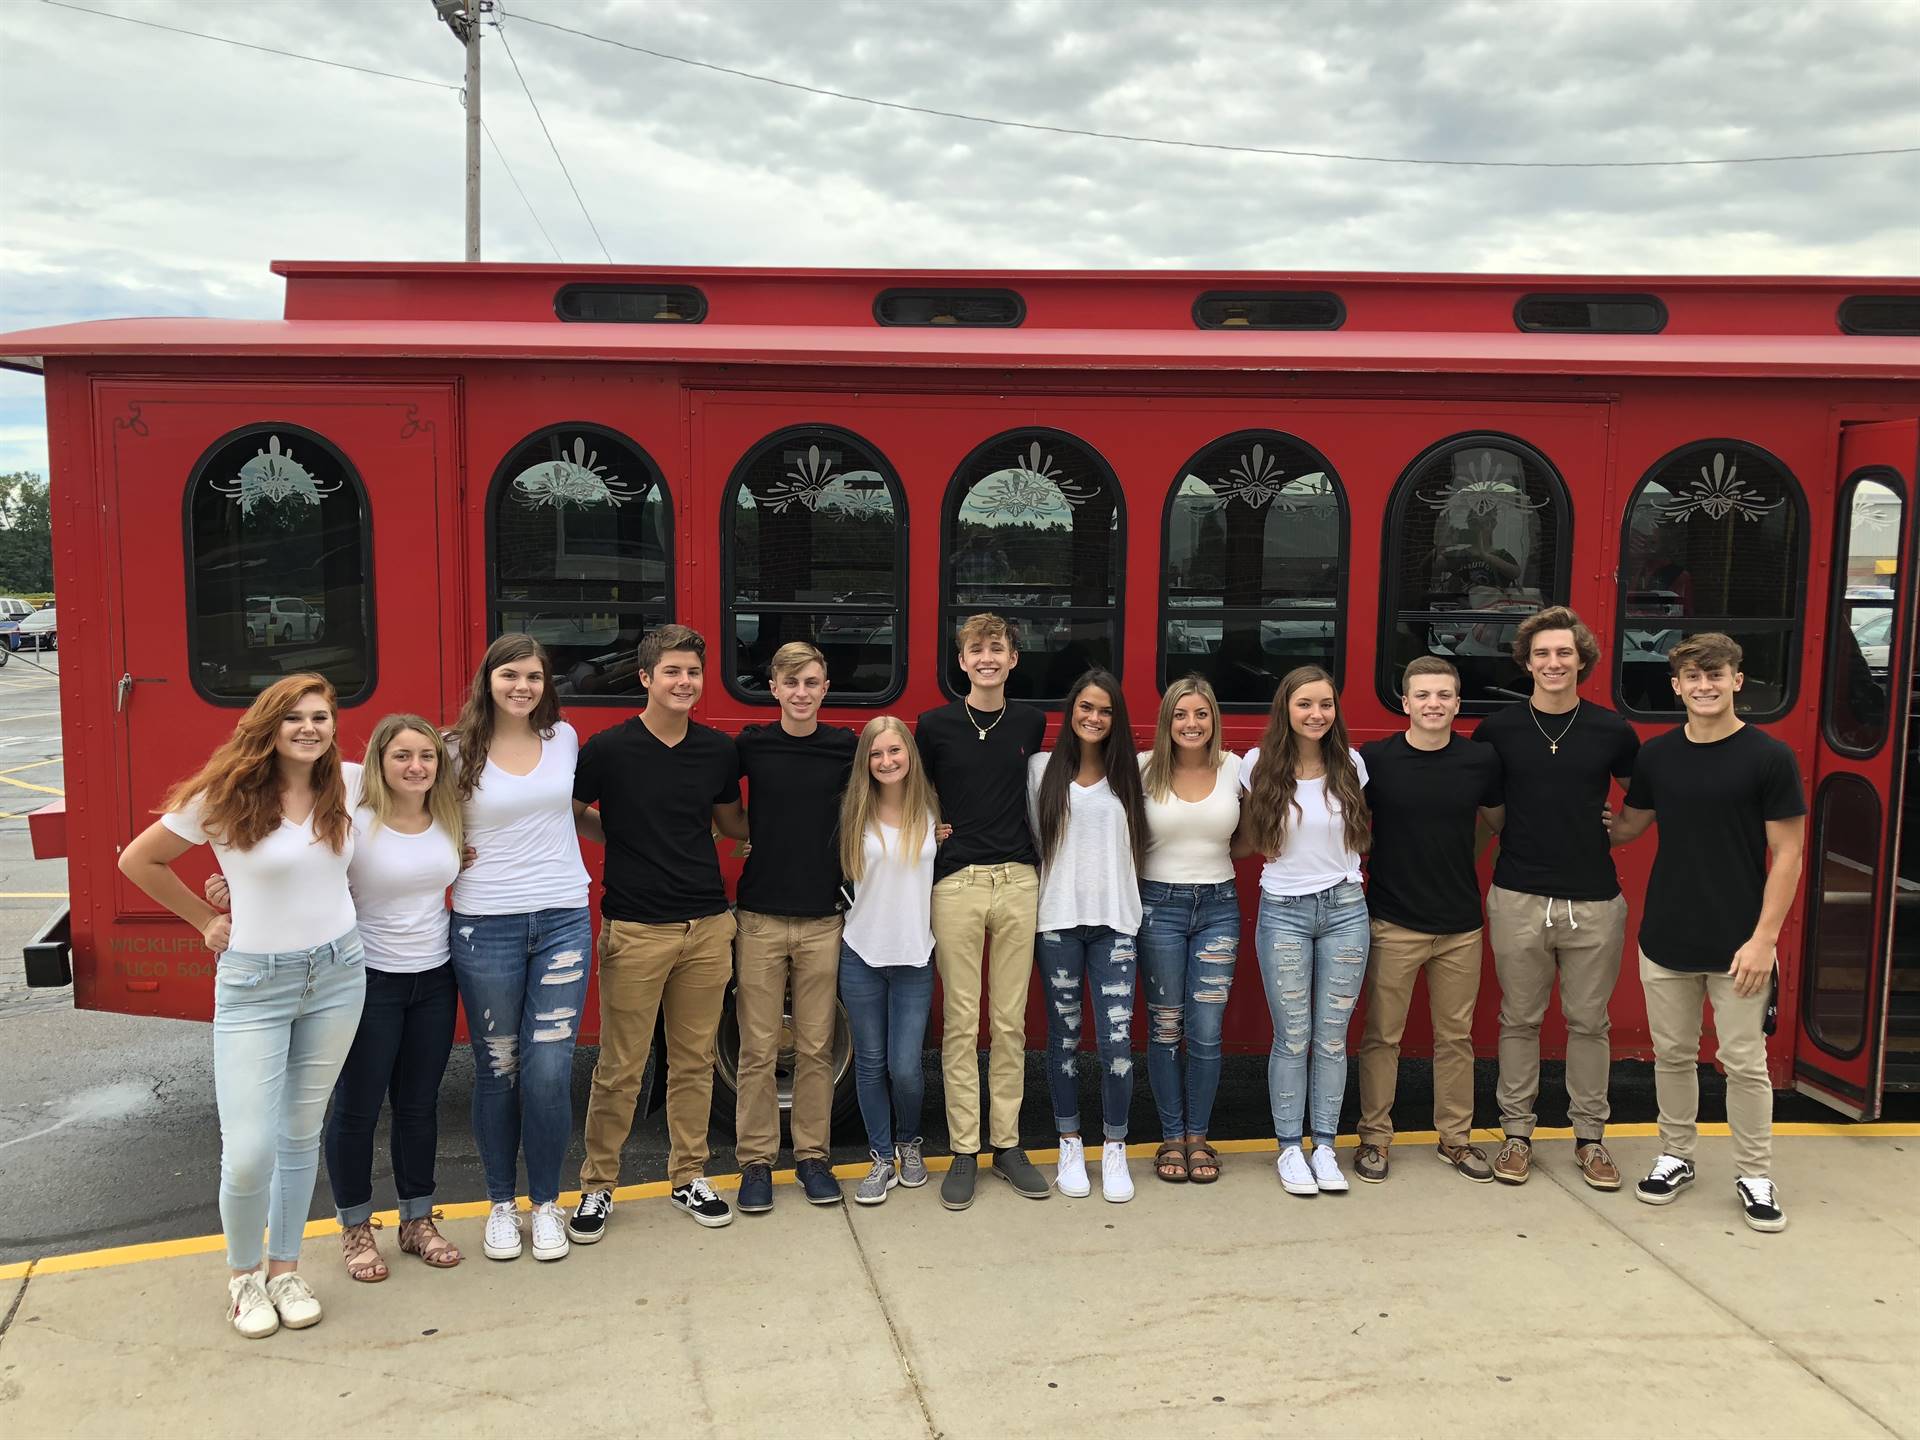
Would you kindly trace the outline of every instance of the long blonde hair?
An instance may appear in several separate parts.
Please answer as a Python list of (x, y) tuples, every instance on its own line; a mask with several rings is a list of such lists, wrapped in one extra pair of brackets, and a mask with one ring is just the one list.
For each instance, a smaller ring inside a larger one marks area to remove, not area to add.
[(1182, 700), (1191, 696), (1198, 696), (1209, 709), (1212, 729), (1207, 748), (1208, 768), (1218, 771), (1223, 759), (1219, 708), (1215, 693), (1205, 677), (1190, 673), (1169, 686), (1160, 704), (1152, 748), (1142, 776), (1146, 793), (1156, 803), (1165, 803), (1171, 792), (1174, 748), (1171, 733), (1175, 709)]
[(436, 756), (436, 776), (426, 796), (426, 808), (430, 818), (450, 839), (457, 856), (463, 845), (462, 811), (457, 792), (458, 780), (445, 743), (437, 728), (423, 718), (406, 712), (386, 715), (374, 728), (365, 756), (359, 802), (372, 812), (374, 828), (390, 824), (398, 803), (384, 776), (384, 753), (400, 734), (414, 732), (430, 740)]
[(1259, 853), (1271, 857), (1282, 854), (1294, 817), (1302, 811), (1296, 797), (1301, 746), (1288, 717), (1292, 696), (1307, 684), (1326, 683), (1335, 695), (1335, 716), (1320, 744), (1327, 800), (1338, 803), (1346, 849), (1356, 854), (1366, 854), (1370, 840), (1370, 814), (1349, 745), (1337, 688), (1329, 671), (1310, 665), (1296, 668), (1284, 675), (1276, 692), (1243, 809), (1248, 818), (1247, 835)]
[(913, 738), (901, 718), (885, 714), (870, 721), (863, 730), (856, 751), (851, 776), (843, 797), (839, 830), (840, 857), (843, 874), (857, 886), (864, 874), (864, 836), (876, 821), (880, 784), (871, 775), (870, 758), (875, 743), (882, 734), (895, 733), (904, 741), (908, 769), (902, 784), (903, 815), (900, 830), (903, 857), (917, 858), (929, 833), (939, 824), (938, 800), (926, 773)]

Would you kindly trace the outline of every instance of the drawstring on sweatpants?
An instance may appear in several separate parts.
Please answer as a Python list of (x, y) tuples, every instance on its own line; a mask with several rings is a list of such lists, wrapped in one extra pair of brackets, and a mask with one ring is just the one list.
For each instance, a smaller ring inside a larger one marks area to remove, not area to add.
[[(1568, 925), (1576, 931), (1579, 927), (1575, 918), (1571, 899), (1567, 899), (1562, 902), (1565, 904), (1568, 917)], [(1553, 898), (1549, 897), (1546, 902), (1545, 928), (1550, 930), (1555, 927), (1551, 914)]]

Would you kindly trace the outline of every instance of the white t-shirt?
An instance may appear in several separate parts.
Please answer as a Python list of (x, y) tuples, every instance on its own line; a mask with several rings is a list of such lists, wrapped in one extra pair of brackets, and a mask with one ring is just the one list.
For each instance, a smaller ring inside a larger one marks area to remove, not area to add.
[[(1289, 819), (1283, 854), (1268, 858), (1261, 873), (1261, 890), (1277, 896), (1313, 895), (1341, 883), (1362, 881), (1361, 856), (1347, 848), (1339, 802), (1329, 803), (1324, 777), (1297, 782), (1295, 796), (1298, 809)], [(1248, 751), (1242, 762), (1240, 781), (1243, 790), (1249, 790), (1260, 753), (1258, 746)], [(1348, 750), (1363, 786), (1367, 780), (1367, 768), (1358, 750)]]
[(453, 910), (472, 915), (524, 914), (547, 909), (582, 908), (588, 904), (589, 877), (581, 856), (572, 810), (573, 786), (580, 741), (573, 727), (562, 720), (544, 742), (538, 763), (526, 776), (514, 776), (488, 760), (462, 814), (467, 843), (476, 851), (476, 862), (458, 876), (453, 889)]
[(902, 852), (902, 831), (875, 820), (863, 838), (863, 877), (855, 888), (853, 904), (847, 912), (842, 933), (844, 942), (870, 967), (925, 966), (935, 943), (930, 926), (930, 905), (936, 844), (930, 824), (917, 857), (910, 860)]
[[(1103, 776), (1091, 786), (1069, 783), (1067, 819), (1050, 862), (1043, 857), (1036, 928), (1044, 932), (1084, 926), (1103, 926), (1125, 935), (1137, 935), (1142, 919), (1142, 906), (1125, 811)], [(1041, 779), (1051, 755), (1043, 751), (1030, 757), (1028, 783), (1029, 813), (1037, 841), (1039, 832), (1037, 802)]]
[(420, 834), (408, 834), (374, 823), (373, 811), (361, 804), (363, 766), (348, 764), (343, 767), (355, 828), (355, 850), (347, 873), (368, 967), (390, 973), (413, 973), (429, 970), (449, 961), (450, 943), (446, 891), (459, 874), (459, 857), (450, 836), (436, 822)]
[(299, 825), (283, 818), (279, 827), (249, 849), (239, 850), (212, 838), (202, 826), (203, 804), (197, 795), (180, 809), (162, 814), (160, 823), (190, 844), (209, 844), (230, 889), (231, 951), (244, 954), (280, 954), (307, 950), (339, 939), (355, 927), (355, 911), (348, 889), (348, 868), (356, 846), (351, 828), (339, 855), (315, 835), (312, 814)]
[[(1212, 792), (1200, 800), (1189, 802), (1170, 791), (1165, 800), (1157, 801), (1147, 794), (1145, 810), (1149, 833), (1143, 880), (1174, 884), (1218, 884), (1232, 879), (1231, 840), (1240, 815), (1240, 757), (1223, 749)], [(1143, 772), (1151, 756), (1151, 751), (1140, 751), (1138, 758)]]

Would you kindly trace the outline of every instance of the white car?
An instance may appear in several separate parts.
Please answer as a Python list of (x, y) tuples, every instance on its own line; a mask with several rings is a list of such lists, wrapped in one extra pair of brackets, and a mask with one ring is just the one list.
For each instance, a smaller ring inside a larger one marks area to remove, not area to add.
[(318, 641), (324, 637), (323, 613), (298, 596), (249, 596), (246, 602), (246, 626), (249, 644), (268, 644)]
[(1889, 664), (1892, 617), (1892, 610), (1875, 610), (1854, 616), (1851, 627), (1856, 641), (1869, 670), (1885, 671)]

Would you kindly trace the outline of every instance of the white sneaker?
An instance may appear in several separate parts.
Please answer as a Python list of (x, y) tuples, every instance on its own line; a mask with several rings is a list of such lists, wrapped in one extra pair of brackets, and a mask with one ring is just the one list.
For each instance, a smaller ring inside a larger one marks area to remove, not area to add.
[(483, 1252), (488, 1259), (505, 1261), (517, 1259), (522, 1252), (522, 1232), (516, 1204), (512, 1201), (494, 1203), (489, 1215), (484, 1233)]
[(322, 1307), (307, 1281), (296, 1272), (289, 1272), (267, 1280), (266, 1293), (283, 1327), (291, 1329), (303, 1329), (318, 1323), (322, 1317)]
[(265, 1338), (275, 1333), (280, 1326), (280, 1318), (263, 1285), (259, 1271), (230, 1276), (229, 1287), (230, 1303), (228, 1319), (239, 1334), (250, 1339)]
[(1291, 1145), (1284, 1148), (1278, 1157), (1277, 1168), (1283, 1190), (1289, 1194), (1299, 1196), (1313, 1196), (1318, 1194), (1319, 1187), (1301, 1147), (1297, 1145)]
[(1102, 1167), (1102, 1191), (1104, 1199), (1110, 1202), (1123, 1203), (1134, 1197), (1134, 1187), (1128, 1168), (1126, 1146), (1125, 1141), (1108, 1141), (1103, 1144)]
[(1318, 1189), (1325, 1192), (1342, 1193), (1349, 1191), (1349, 1181), (1339, 1167), (1333, 1146), (1316, 1144), (1311, 1153), (1310, 1164), (1313, 1179)]
[(1090, 1195), (1090, 1184), (1085, 1165), (1084, 1143), (1080, 1137), (1061, 1137), (1059, 1144), (1056, 1185), (1062, 1195), (1076, 1198)]
[(533, 1208), (531, 1219), (533, 1255), (536, 1261), (554, 1261), (567, 1257), (571, 1244), (566, 1234), (565, 1217), (555, 1202), (547, 1202)]

